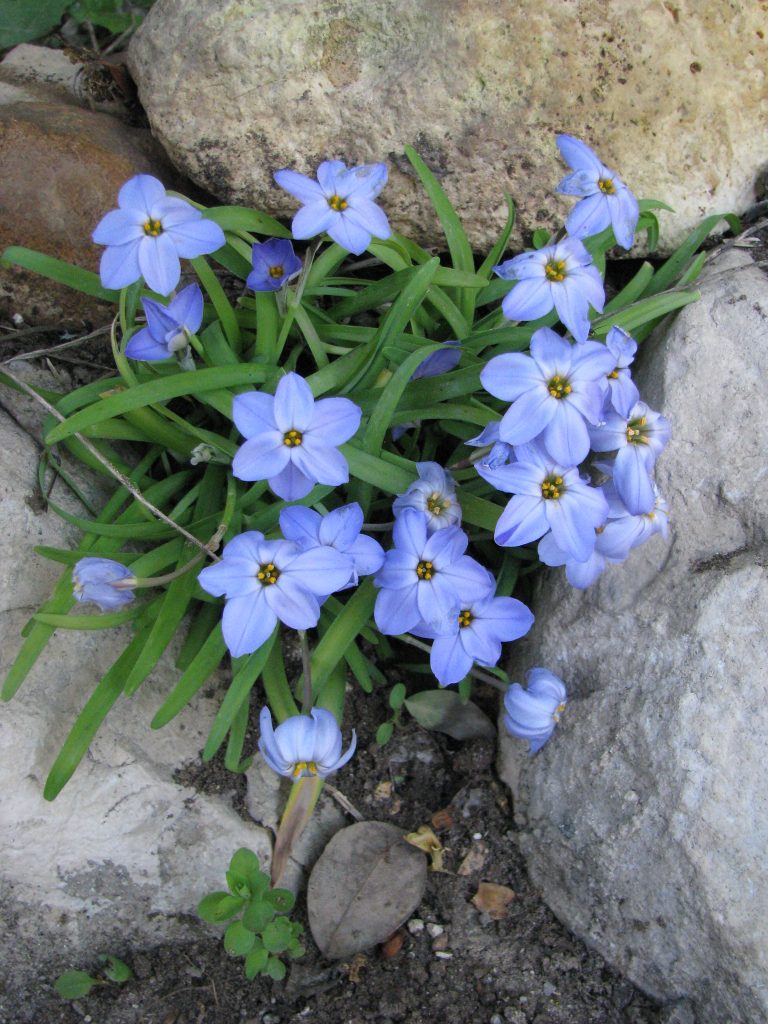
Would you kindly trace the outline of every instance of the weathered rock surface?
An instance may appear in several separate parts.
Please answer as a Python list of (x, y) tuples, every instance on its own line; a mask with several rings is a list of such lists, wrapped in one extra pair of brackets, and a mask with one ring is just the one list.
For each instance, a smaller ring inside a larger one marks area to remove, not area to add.
[[(3, 943), (0, 962), (6, 982), (0, 994), (0, 1020), (14, 1020), (18, 986), (34, 989), (41, 977), (52, 978), (65, 968), (94, 966), (96, 952), (123, 954), (132, 948), (191, 937), (205, 928), (192, 915), (201, 895), (222, 887), (224, 872), (234, 849), (248, 845), (267, 863), (271, 852), (268, 832), (241, 819), (228, 803), (174, 782), (174, 772), (198, 757), (221, 698), (204, 695), (160, 732), (150, 731), (150, 719), (179, 674), (168, 657), (134, 697), (117, 703), (69, 784), (52, 804), (42, 800), (42, 784), (71, 725), (99, 679), (121, 650), (127, 634), (123, 631), (78, 632), (59, 630), (14, 699), (0, 710), (0, 920), (13, 941)], [(33, 496), (37, 454), (33, 440), (5, 414), (0, 414), (0, 670), (3, 679), (20, 645), (20, 628), (51, 590), (59, 568), (32, 553), (32, 544), (72, 546), (80, 536), (51, 513), (41, 512)], [(68, 504), (58, 484), (55, 499)]]
[(513, 789), (530, 874), (557, 916), (641, 987), (661, 1000), (689, 997), (701, 1021), (757, 1022), (768, 1018), (768, 804), (764, 782), (765, 737), (768, 726), (768, 579), (768, 507), (764, 426), (768, 413), (764, 383), (768, 369), (768, 279), (742, 254), (731, 252), (712, 259), (702, 283), (703, 300), (686, 308), (668, 330), (649, 341), (639, 381), (643, 397), (673, 421), (673, 439), (657, 465), (657, 482), (670, 503), (674, 535), (668, 547), (658, 536), (586, 592), (571, 591), (561, 576), (549, 575), (538, 593), (536, 627), (515, 661), (513, 679), (531, 664), (547, 665), (569, 685), (570, 703), (552, 742), (530, 760), (521, 741), (505, 739), (501, 770)]
[[(142, 172), (156, 174), (171, 188), (176, 177), (157, 143), (146, 129), (131, 128), (107, 114), (91, 112), (63, 102), (30, 102), (25, 94), (11, 96), (14, 101), (0, 107), (0, 252), (12, 244), (27, 247), (96, 272), (102, 248), (90, 242), (92, 230), (106, 212), (115, 207), (118, 188), (132, 175)], [(84, 323), (106, 323), (114, 313), (109, 305), (17, 267), (0, 268), (0, 317), (20, 313), (29, 324), (68, 324), (81, 329)]]
[(647, 0), (590, 0), (542, 5), (534, 0), (384, 0), (374, 4), (351, 0), (313, 0), (300, 4), (230, 0), (159, 0), (130, 46), (131, 67), (154, 131), (177, 166), (222, 200), (244, 202), (287, 217), (295, 212), (296, 202), (273, 184), (271, 172), (286, 165), (311, 174), (322, 159), (339, 158), (354, 164), (387, 160), (392, 176), (381, 199), (396, 228), (427, 244), (446, 244), (404, 153), (404, 144), (414, 144), (435, 172), (463, 218), (475, 249), (487, 250), (497, 237), (506, 213), (502, 192), (509, 191), (520, 206), (517, 228), (559, 227), (572, 202), (552, 194), (565, 169), (555, 153), (554, 133), (566, 131), (588, 141), (639, 195), (664, 198), (677, 212), (663, 217), (662, 246), (672, 248), (706, 212), (746, 208), (753, 200), (753, 181), (766, 156), (760, 144), (768, 110), (765, 76), (768, 19), (764, 4), (735, 4), (727, 0), (683, 0), (673, 4)]

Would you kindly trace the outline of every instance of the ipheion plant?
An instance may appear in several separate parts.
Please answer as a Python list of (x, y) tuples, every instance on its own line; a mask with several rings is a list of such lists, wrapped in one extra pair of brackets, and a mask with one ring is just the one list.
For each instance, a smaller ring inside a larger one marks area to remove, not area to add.
[[(644, 404), (630, 372), (638, 344), (664, 315), (695, 298), (680, 259), (631, 284), (607, 308), (602, 259), (615, 242), (629, 249), (638, 230), (656, 234), (655, 201), (637, 202), (625, 184), (583, 142), (561, 135), (557, 143), (571, 170), (558, 188), (579, 199), (560, 233), (539, 237), (537, 247), (504, 260), (514, 212), (493, 252), (478, 267), (439, 182), (413, 150), (406, 153), (448, 231), (450, 265), (394, 232), (378, 200), (387, 180), (387, 165), (321, 162), (315, 178), (285, 167), (274, 179), (299, 202), (290, 231), (260, 212), (237, 207), (203, 210), (145, 174), (130, 178), (92, 236), (102, 246), (100, 287), (122, 291), (112, 340), (117, 376), (47, 403), (52, 415), (47, 444), (69, 443), (118, 479), (121, 488), (85, 532), (79, 555), (55, 554), (73, 568), (40, 622), (35, 622), (3, 691), (10, 697), (72, 603), (91, 603), (133, 629), (124, 689), (130, 693), (145, 680), (177, 631), (190, 624), (180, 657), (181, 677), (152, 724), (169, 722), (218, 666), (231, 671), (232, 682), (205, 750), (211, 758), (226, 740), (226, 766), (242, 771), (251, 700), (259, 707), (259, 748), (267, 764), (314, 801), (326, 776), (341, 770), (355, 753), (356, 735), (344, 750), (341, 726), (348, 671), (365, 690), (388, 685), (404, 642), (425, 652), (437, 682), (433, 704), (439, 710), (442, 687), (457, 686), (466, 700), (476, 680), (504, 690), (505, 728), (536, 751), (549, 739), (567, 704), (565, 684), (547, 668), (532, 669), (525, 690), (499, 668), (504, 646), (530, 631), (534, 615), (512, 591), (537, 560), (564, 569), (573, 586), (586, 586), (656, 533), (667, 533), (667, 507), (651, 476), (671, 433), (667, 419)], [(87, 707), (50, 774), (45, 795), (56, 796), (84, 752), (81, 738), (96, 729)], [(287, 854), (280, 846), (304, 798), (292, 797), (278, 839), (277, 867)], [(296, 643), (302, 670), (288, 678), (282, 643)], [(250, 970), (261, 971), (262, 951), (246, 936)], [(99, 283), (73, 267), (72, 278), (93, 294)], [(319, 237), (302, 255), (292, 242)], [(227, 292), (226, 274), (242, 283)]]

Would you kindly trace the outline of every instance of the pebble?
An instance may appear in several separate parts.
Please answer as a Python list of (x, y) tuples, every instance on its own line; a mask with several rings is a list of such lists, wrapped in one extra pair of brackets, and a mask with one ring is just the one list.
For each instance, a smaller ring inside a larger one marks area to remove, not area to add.
[(412, 918), (407, 924), (408, 931), (413, 935), (421, 934), (425, 928), (425, 924), (423, 920), (416, 918)]
[(443, 960), (447, 960), (452, 959), (454, 954), (452, 952), (445, 950), (447, 951), (439, 951), (435, 953), (436, 958)]
[(433, 939), (443, 934), (445, 929), (442, 925), (435, 923), (429, 923), (427, 926), (427, 930), (429, 934)]

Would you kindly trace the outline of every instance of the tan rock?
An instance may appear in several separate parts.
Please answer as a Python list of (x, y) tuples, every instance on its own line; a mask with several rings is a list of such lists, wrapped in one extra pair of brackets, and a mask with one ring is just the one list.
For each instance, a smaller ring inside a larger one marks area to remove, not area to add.
[(663, 1002), (690, 998), (697, 1020), (747, 1024), (768, 1019), (768, 802), (764, 785), (765, 735), (768, 728), (768, 587), (766, 583), (768, 508), (764, 431), (768, 402), (761, 383), (768, 372), (768, 280), (743, 251), (730, 250), (711, 259), (699, 282), (703, 297), (648, 340), (638, 381), (642, 397), (672, 420), (672, 439), (657, 463), (656, 480), (670, 507), (670, 543), (657, 536), (583, 592), (569, 588), (560, 569), (541, 580), (533, 603), (537, 625), (513, 653), (512, 680), (534, 665), (546, 666), (564, 679), (570, 700), (554, 735), (541, 752), (530, 758), (524, 741), (502, 736), (500, 774), (512, 787), (520, 842), (532, 881), (560, 920), (645, 991)]
[(154, 131), (178, 166), (223, 200), (245, 202), (287, 217), (297, 204), (272, 183), (272, 171), (286, 165), (310, 174), (322, 159), (339, 158), (354, 163), (387, 160), (392, 176), (381, 199), (396, 228), (427, 244), (445, 245), (424, 195), (404, 156), (404, 144), (413, 144), (433, 168), (463, 218), (474, 247), (485, 251), (495, 240), (506, 216), (502, 192), (509, 191), (521, 207), (516, 239), (537, 226), (557, 227), (573, 202), (551, 193), (566, 170), (556, 154), (554, 135), (564, 130), (589, 142), (639, 195), (666, 199), (678, 212), (663, 217), (663, 247), (673, 247), (706, 212), (744, 208), (753, 201), (753, 180), (766, 155), (761, 142), (768, 112), (765, 76), (768, 18), (766, 3), (734, 4), (725, 0), (615, 0), (581, 0), (543, 5), (535, 0), (389, 0), (308, 0), (300, 5), (230, 0), (159, 0), (132, 42), (129, 58)]

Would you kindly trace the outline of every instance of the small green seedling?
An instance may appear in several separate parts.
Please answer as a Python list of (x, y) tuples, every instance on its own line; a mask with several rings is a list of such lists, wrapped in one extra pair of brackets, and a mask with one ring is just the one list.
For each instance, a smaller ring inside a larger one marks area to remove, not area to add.
[(284, 953), (293, 959), (302, 956), (305, 950), (298, 940), (304, 931), (302, 925), (291, 922), (287, 916), (294, 906), (295, 896), (290, 890), (270, 887), (269, 876), (261, 870), (260, 863), (255, 854), (246, 848), (240, 848), (233, 854), (226, 876), (229, 891), (217, 891), (209, 894), (202, 899), (197, 908), (198, 915), (206, 922), (217, 924), (230, 921), (224, 934), (224, 947), (230, 955), (243, 957), (246, 977), (250, 980), (258, 974), (263, 974), (281, 981), (286, 975), (286, 966), (279, 956)]
[(376, 741), (379, 746), (384, 746), (392, 737), (395, 727), (398, 725), (402, 709), (407, 695), (407, 691), (405, 685), (401, 683), (397, 683), (392, 688), (389, 695), (389, 705), (393, 712), (392, 718), (380, 724), (376, 733)]
[(123, 961), (109, 954), (99, 954), (99, 960), (104, 965), (100, 970), (100, 976), (94, 976), (80, 970), (70, 970), (63, 973), (56, 979), (55, 986), (57, 993), (64, 999), (74, 1000), (86, 997), (95, 986), (111, 983), (122, 984), (133, 977), (133, 973), (130, 967)]

